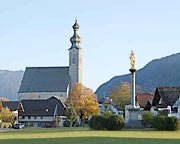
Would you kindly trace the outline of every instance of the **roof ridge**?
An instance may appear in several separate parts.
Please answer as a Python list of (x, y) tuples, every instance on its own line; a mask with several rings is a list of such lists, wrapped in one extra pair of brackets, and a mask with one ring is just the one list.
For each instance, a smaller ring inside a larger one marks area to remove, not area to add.
[(39, 69), (43, 68), (41, 69), (46, 68), (69, 68), (69, 66), (39, 66), (37, 67), (25, 67), (28, 69), (34, 69), (41, 68)]

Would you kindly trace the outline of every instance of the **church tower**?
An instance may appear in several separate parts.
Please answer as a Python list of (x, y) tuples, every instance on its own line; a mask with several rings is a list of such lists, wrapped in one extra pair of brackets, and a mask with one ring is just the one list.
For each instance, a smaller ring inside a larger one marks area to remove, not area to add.
[(80, 36), (78, 34), (79, 29), (79, 25), (77, 21), (77, 20), (76, 18), (75, 23), (72, 27), (74, 31), (74, 33), (72, 37), (70, 39), (72, 45), (71, 46), (69, 49), (69, 68), (70, 84), (70, 90), (74, 85), (76, 83), (82, 83), (82, 50), (80, 46), (81, 40)]

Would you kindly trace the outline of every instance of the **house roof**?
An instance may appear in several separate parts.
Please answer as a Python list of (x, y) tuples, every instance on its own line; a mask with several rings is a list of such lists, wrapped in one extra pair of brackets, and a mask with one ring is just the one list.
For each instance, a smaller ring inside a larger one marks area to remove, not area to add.
[(140, 107), (144, 108), (146, 105), (148, 101), (152, 101), (154, 97), (155, 96), (149, 93), (143, 93), (136, 96), (136, 97)]
[(27, 67), (24, 74), (19, 91), (19, 93), (32, 92), (66, 92), (69, 82), (69, 67)]
[(113, 104), (112, 99), (109, 98), (109, 97), (105, 97), (99, 100), (100, 105), (101, 104)]
[(9, 101), (9, 99), (7, 98), (0, 98), (0, 101)]
[(18, 110), (18, 106), (20, 102), (18, 101), (2, 101), (2, 107), (5, 108), (6, 107), (10, 109), (10, 111), (14, 111)]
[(176, 86), (170, 86), (172, 87), (168, 86), (170, 87), (157, 87), (155, 93), (155, 94), (152, 105), (155, 106), (159, 104), (162, 104), (168, 106), (173, 106), (179, 98), (180, 96), (180, 87)]
[(66, 107), (65, 106), (62, 102), (62, 101), (59, 100), (55, 97), (51, 97), (51, 98), (44, 100), (41, 99), (37, 100), (22, 100), (20, 104), (22, 108), (23, 109), (19, 111), (19, 116), (53, 116), (56, 110), (57, 110), (57, 113), (56, 114), (61, 116), (62, 114), (63, 116)]

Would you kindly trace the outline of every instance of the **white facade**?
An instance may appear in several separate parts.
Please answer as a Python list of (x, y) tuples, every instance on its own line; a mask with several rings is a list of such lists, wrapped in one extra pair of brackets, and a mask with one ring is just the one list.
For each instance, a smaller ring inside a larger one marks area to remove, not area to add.
[(19, 100), (26, 99), (47, 99), (52, 96), (59, 96), (65, 98), (67, 98), (68, 91), (66, 92), (33, 92), (19, 93)]
[(19, 121), (23, 122), (27, 121), (36, 122), (36, 121), (41, 122), (47, 121), (48, 122), (49, 121), (50, 122), (54, 120), (56, 118), (53, 116), (27, 116), (19, 118)]
[[(54, 116), (27, 116), (23, 117), (20, 117), (19, 119), (19, 123), (21, 123), (25, 124), (26, 127), (30, 126), (31, 127), (38, 127), (42, 126), (40, 127), (45, 127), (46, 123), (50, 122), (50, 123), (55, 121), (56, 119), (56, 117)], [(61, 121), (58, 123), (56, 123), (58, 126), (63, 127), (63, 122), (64, 122), (66, 118), (65, 116), (61, 116)]]
[(70, 83), (70, 87), (71, 89), (74, 85), (74, 84), (78, 82), (78, 83), (82, 83), (82, 49), (78, 49), (75, 48), (71, 49), (69, 51), (69, 69)]
[(25, 127), (45, 127), (48, 122), (50, 123), (54, 121), (55, 119), (55, 117), (53, 116), (27, 116), (23, 117), (20, 117), (19, 119), (19, 123), (21, 123), (25, 124)]

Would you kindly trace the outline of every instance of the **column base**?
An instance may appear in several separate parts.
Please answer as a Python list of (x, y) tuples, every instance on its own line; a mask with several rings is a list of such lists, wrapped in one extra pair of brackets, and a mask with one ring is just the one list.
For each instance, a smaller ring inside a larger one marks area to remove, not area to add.
[(134, 107), (130, 107), (129, 109), (128, 107), (129, 117), (129, 118), (125, 125), (126, 128), (143, 128), (143, 124), (142, 126), (140, 119), (139, 121), (138, 115), (140, 114), (140, 108)]

